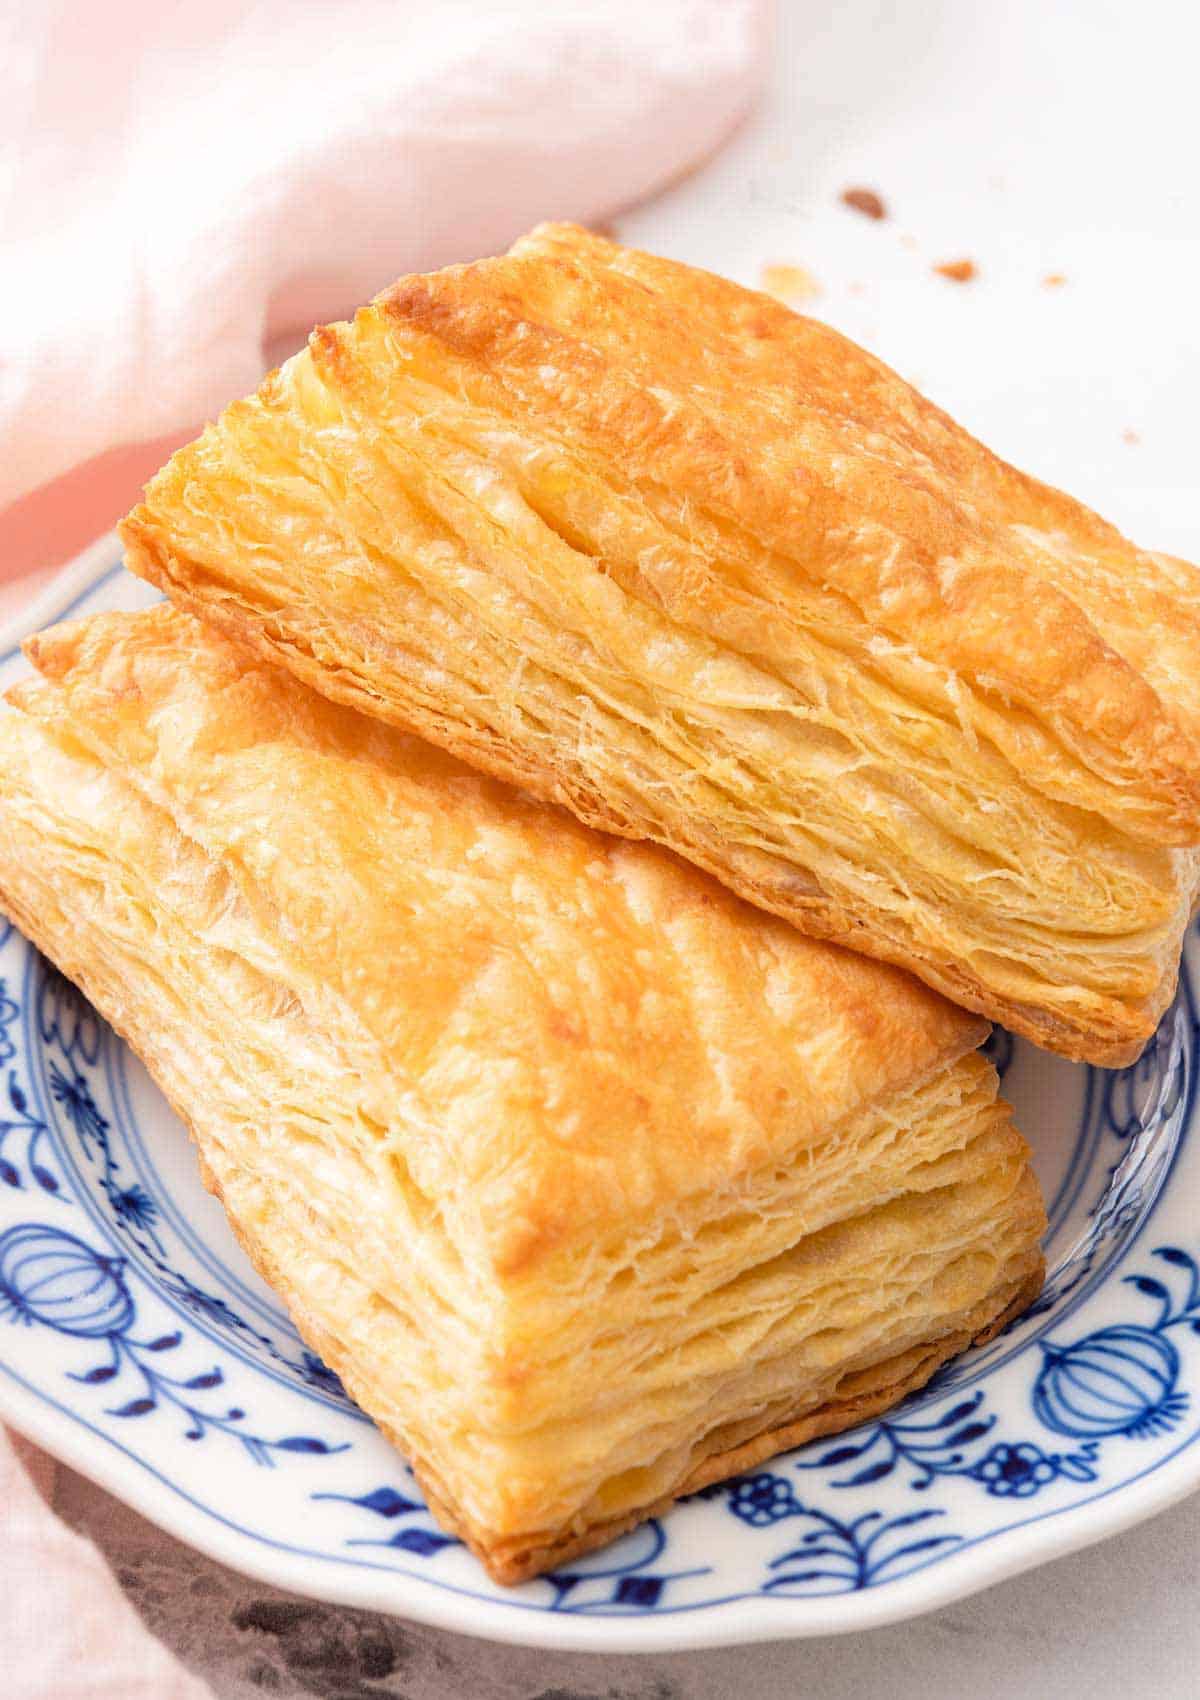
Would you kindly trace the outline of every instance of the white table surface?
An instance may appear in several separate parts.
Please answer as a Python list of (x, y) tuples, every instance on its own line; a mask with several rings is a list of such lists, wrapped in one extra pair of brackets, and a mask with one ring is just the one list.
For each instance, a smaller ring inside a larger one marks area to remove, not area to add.
[[(1200, 212), (1197, 74), (1200, 8), (1190, 0), (942, 0), (784, 0), (770, 91), (757, 115), (712, 166), (618, 223), (624, 238), (756, 283), (766, 265), (802, 266), (822, 287), (808, 308), (874, 349), (1005, 456), (1090, 502), (1145, 544), (1200, 560), (1197, 398), (1200, 394)], [(915, 1622), (853, 1637), (641, 1660), (525, 1652), (290, 1599), (237, 1577), (164, 1536), (96, 1489), (64, 1471), (57, 1503), (101, 1543), (153, 1628), (227, 1700), (273, 1695), (355, 1700), (386, 1694), (428, 1700), (771, 1700), (805, 1694), (914, 1700), (1133, 1696), (1193, 1700), (1200, 1694), (1200, 1496), (1117, 1538)], [(891, 216), (876, 223), (841, 206), (840, 191), (862, 184), (882, 193)], [(957, 285), (932, 273), (936, 261), (973, 259), (977, 280)]]

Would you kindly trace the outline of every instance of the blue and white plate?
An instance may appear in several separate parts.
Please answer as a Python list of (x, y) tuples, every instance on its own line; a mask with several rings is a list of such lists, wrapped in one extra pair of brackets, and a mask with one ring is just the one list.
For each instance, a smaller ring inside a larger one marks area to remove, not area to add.
[[(464, 1632), (561, 1648), (657, 1650), (860, 1629), (927, 1610), (1141, 1520), (1200, 1485), (1200, 1143), (1195, 1136), (1200, 940), (1190, 939), (1178, 998), (1140, 1063), (1120, 1073), (1069, 1065), (997, 1032), (991, 1046), (1035, 1155), (1049, 1204), (1049, 1285), (1035, 1310), (988, 1347), (967, 1354), (890, 1417), (775, 1460), (748, 1477), (707, 1491), (599, 1553), (513, 1591), (492, 1584), (466, 1550), (438, 1529), (404, 1463), (345, 1397), (335, 1376), (302, 1344), (273, 1294), (256, 1278), (200, 1181), (188, 1139), (140, 1065), (73, 989), (16, 932), (4, 927), (0, 951), (0, 1414), (175, 1534), (239, 1570), (314, 1597), (410, 1616)], [(73, 566), (29, 614), (28, 629), (68, 614), (149, 601), (108, 539)], [(0, 666), (5, 681), (23, 669), (12, 633)]]

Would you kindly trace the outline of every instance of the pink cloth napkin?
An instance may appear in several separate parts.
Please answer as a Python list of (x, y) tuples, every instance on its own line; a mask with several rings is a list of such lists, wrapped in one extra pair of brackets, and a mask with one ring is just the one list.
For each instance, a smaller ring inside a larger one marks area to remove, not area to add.
[(3, 1648), (3, 1692), (13, 1700), (213, 1700), (207, 1686), (189, 1675), (145, 1629), (94, 1544), (69, 1529), (50, 1510), (42, 1495), (51, 1489), (54, 1465), (42, 1454), (0, 1431), (0, 1498), (5, 1586), (0, 1591), (0, 1644)]
[[(253, 386), (264, 371), (264, 345), (346, 311), (404, 272), (497, 251), (538, 219), (601, 220), (696, 165), (747, 109), (764, 60), (766, 0), (204, 0), (202, 5), (163, 5), (162, 0), (25, 0), (0, 8), (0, 508), (116, 446), (166, 437), (198, 423)], [(0, 527), (0, 577), (46, 555), (38, 533), (60, 537), (63, 493), (37, 507), (13, 538)], [(100, 512), (109, 471), (129, 470), (127, 459), (102, 470), (82, 497), (90, 516)]]
[[(745, 112), (763, 67), (768, 0), (385, 0), (207, 0), (196, 6), (151, 0), (18, 0), (0, 12), (0, 581), (46, 572), (115, 520), (169, 449), (263, 374), (267, 346), (300, 337), (317, 319), (342, 315), (399, 274), (496, 251), (541, 218), (604, 219), (698, 164)], [(206, 1693), (145, 1630), (94, 1547), (56, 1519), (27, 1468), (49, 1480), (54, 1467), (0, 1430), (0, 1538), (6, 1578), (0, 1597), (3, 1692), (23, 1700), (201, 1700)], [(29, 578), (0, 587), (1, 615), (31, 588)]]

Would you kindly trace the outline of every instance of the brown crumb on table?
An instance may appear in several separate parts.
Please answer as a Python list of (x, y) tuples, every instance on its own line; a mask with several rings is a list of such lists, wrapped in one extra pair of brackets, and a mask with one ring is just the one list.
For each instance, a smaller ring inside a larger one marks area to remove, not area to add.
[(1122, 439), (1126, 444), (1135, 445), (1140, 444), (1141, 440), (1140, 434), (1135, 430), (1131, 428), (1126, 428), (1122, 433)]
[(934, 264), (933, 269), (937, 274), (957, 283), (968, 283), (977, 277), (978, 269), (974, 261), (968, 258)]
[(1052, 272), (1045, 275), (1042, 280), (1043, 286), (1050, 289), (1055, 289), (1063, 287), (1067, 282), (1067, 275), (1057, 272)]
[(592, 233), (603, 238), (614, 241), (618, 240), (618, 231), (615, 224), (607, 220), (597, 220), (590, 223), (587, 227)]
[(760, 274), (760, 286), (763, 291), (785, 304), (792, 305), (802, 301), (813, 299), (821, 294), (821, 288), (812, 274), (802, 267), (790, 264), (770, 264), (763, 267)]
[(886, 206), (880, 195), (874, 190), (863, 187), (851, 187), (842, 192), (841, 199), (844, 205), (874, 220), (883, 220), (888, 216)]

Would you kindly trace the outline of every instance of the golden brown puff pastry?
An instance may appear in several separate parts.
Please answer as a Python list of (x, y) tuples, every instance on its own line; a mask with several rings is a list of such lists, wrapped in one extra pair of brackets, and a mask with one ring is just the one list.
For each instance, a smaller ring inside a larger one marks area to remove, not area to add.
[(907, 967), (952, 998), (1068, 1055), (1116, 1065), (1136, 1056), (1172, 993), (1200, 845), (1200, 580), (1189, 565), (1138, 551), (1088, 510), (1000, 462), (886, 368), (828, 328), (721, 279), (566, 226), (545, 226), (504, 257), (403, 280), (347, 323), (317, 329), (307, 349), (169, 462), (123, 527), (130, 565), (188, 607), (329, 695), (413, 730), (609, 830), (670, 844), (747, 898), (810, 931)]
[(438, 1514), (502, 1581), (517, 1581), (611, 1537), (684, 1492), (883, 1409), (1027, 1304), (1041, 1285), (1042, 1200), (991, 1064), (974, 1051), (986, 1025), (900, 972), (803, 936), (660, 849), (607, 837), (259, 664), (182, 612), (164, 607), (58, 627), (28, 645), (42, 677), (17, 688), (0, 724), (0, 903), (134, 1045), (195, 1134), (205, 1171), (248, 1252), (364, 1408), (411, 1458)]

